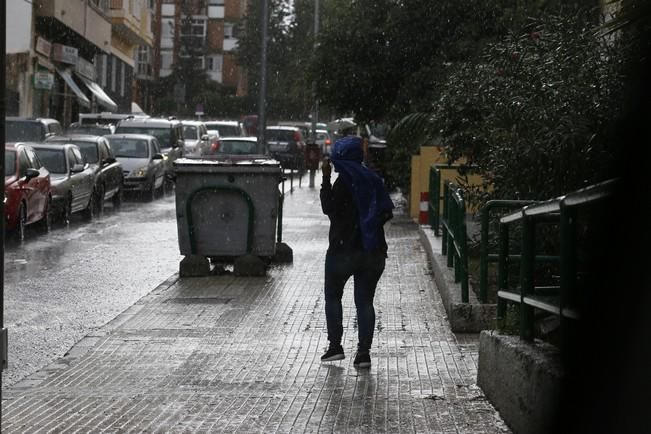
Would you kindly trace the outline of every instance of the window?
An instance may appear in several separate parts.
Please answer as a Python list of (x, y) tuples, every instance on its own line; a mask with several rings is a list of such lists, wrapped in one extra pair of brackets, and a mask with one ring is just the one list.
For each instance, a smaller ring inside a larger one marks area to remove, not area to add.
[(172, 65), (173, 56), (171, 52), (161, 52), (161, 69), (171, 69)]
[(209, 0), (209, 6), (224, 6), (224, 0)]
[(224, 39), (229, 39), (236, 38), (236, 33), (235, 35), (236, 30), (236, 26), (232, 23), (225, 23), (224, 26)]
[(120, 72), (121, 70), (120, 77), (120, 94), (121, 96), (125, 96), (125, 91), (126, 71), (125, 64), (124, 62), (120, 62)]
[(81, 153), (78, 148), (73, 148), (72, 150), (75, 157), (75, 162), (78, 164), (85, 164), (85, 161)]
[(181, 27), (181, 36), (190, 36), (202, 38), (205, 38), (206, 34), (206, 26), (207, 22), (206, 18), (194, 18), (189, 20), (189, 22), (183, 23)]
[(111, 60), (111, 91), (115, 92), (116, 90), (116, 86), (117, 80), (116, 82), (117, 68), (116, 59), (112, 57), (110, 60)]
[(99, 84), (103, 87), (106, 87), (107, 83), (107, 55), (101, 54), (95, 55), (95, 61), (94, 61), (96, 68), (96, 72)]
[(209, 71), (214, 72), (218, 72), (222, 70), (223, 64), (223, 55), (219, 54), (214, 55), (206, 56), (206, 70)]
[(25, 176), (26, 172), (29, 167), (29, 162), (24, 150), (21, 150), (19, 154), (19, 168), (18, 177), (22, 177)]
[(25, 148), (25, 152), (27, 153), (27, 157), (29, 164), (31, 168), (39, 169), (43, 166), (33, 150)]

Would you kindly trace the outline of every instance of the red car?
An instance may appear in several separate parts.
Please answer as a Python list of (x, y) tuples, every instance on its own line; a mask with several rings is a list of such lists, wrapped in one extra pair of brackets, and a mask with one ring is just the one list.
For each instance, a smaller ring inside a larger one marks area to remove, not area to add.
[(48, 170), (41, 163), (30, 144), (20, 143), (6, 143), (5, 148), (5, 190), (4, 207), (6, 222), (6, 230), (15, 232), (16, 238), (23, 241), (25, 233), (25, 226), (33, 224), (37, 224), (43, 229), (47, 231), (50, 227), (52, 204), (50, 177)]

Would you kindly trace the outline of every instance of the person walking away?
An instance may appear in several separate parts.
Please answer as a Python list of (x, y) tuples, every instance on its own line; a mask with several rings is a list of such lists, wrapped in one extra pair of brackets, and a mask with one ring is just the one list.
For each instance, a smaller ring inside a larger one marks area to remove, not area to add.
[(320, 195), (322, 210), (330, 219), (329, 244), (325, 261), (325, 311), (329, 344), (329, 348), (321, 358), (322, 362), (345, 359), (341, 343), (343, 332), (343, 320), (342, 297), (345, 284), (352, 275), (354, 282), (354, 300), (356, 308), (358, 331), (358, 341), (354, 367), (367, 368), (371, 366), (370, 352), (375, 325), (375, 313), (373, 301), (377, 284), (384, 270), (387, 248), (383, 225), (393, 217), (393, 204), (380, 178), (372, 171), (363, 165), (364, 155), (361, 137), (345, 136), (334, 143), (331, 153), (331, 159), (338, 176), (333, 185), (330, 180), (332, 168), (328, 160), (324, 160), (322, 165), (323, 181)]

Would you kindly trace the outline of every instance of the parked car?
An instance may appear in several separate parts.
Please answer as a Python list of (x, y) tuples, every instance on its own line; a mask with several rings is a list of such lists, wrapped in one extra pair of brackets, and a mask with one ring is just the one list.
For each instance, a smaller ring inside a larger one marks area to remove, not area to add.
[(271, 156), (280, 162), (283, 168), (303, 171), (305, 168), (305, 151), (306, 145), (300, 128), (292, 126), (268, 126), (265, 131), (266, 146)]
[(5, 148), (5, 196), (4, 200), (5, 224), (6, 230), (13, 232), (18, 240), (24, 240), (26, 226), (36, 224), (46, 231), (50, 228), (52, 204), (50, 177), (48, 170), (42, 164), (30, 144), (20, 143), (6, 143)]
[(211, 147), (210, 151), (203, 156), (207, 156), (219, 158), (224, 157), (260, 155), (257, 149), (257, 137), (225, 137), (219, 139), (215, 146)]
[(120, 207), (122, 202), (124, 178), (121, 164), (116, 159), (112, 151), (108, 141), (105, 136), (83, 135), (73, 135), (69, 136), (58, 136), (50, 138), (44, 143), (56, 144), (71, 143), (78, 146), (83, 156), (85, 162), (89, 164), (94, 174), (94, 212), (101, 213), (103, 209), (106, 200), (111, 200), (115, 208)]
[(181, 122), (175, 118), (129, 118), (119, 122), (114, 134), (145, 134), (155, 136), (159, 143), (164, 160), (166, 173), (166, 182), (171, 186), (174, 174), (172, 162), (184, 155), (184, 143), (183, 126)]
[(86, 218), (92, 219), (96, 208), (95, 199), (93, 195), (94, 183), (94, 174), (93, 169), (84, 159), (78, 146), (68, 143), (59, 145), (51, 144), (34, 144), (33, 148), (42, 163), (50, 173), (53, 213), (65, 224), (69, 223), (72, 213), (83, 212)]
[(157, 191), (162, 191), (165, 187), (165, 168), (158, 141), (154, 136), (139, 134), (118, 134), (106, 136), (111, 145), (115, 156), (122, 165), (124, 176), (124, 191), (136, 191), (153, 201)]
[(242, 126), (239, 121), (223, 120), (212, 120), (204, 122), (208, 130), (218, 130), (220, 137), (232, 137), (243, 136), (243, 130)]
[(49, 118), (5, 117), (5, 142), (42, 142), (49, 137), (62, 134), (63, 130), (58, 120)]
[(209, 147), (210, 147), (211, 141), (206, 125), (202, 122), (198, 121), (182, 120), (183, 126), (184, 148), (186, 156), (199, 156), (206, 152)]
[(111, 124), (82, 124), (74, 123), (69, 126), (65, 131), (66, 135), (78, 134), (93, 135), (103, 136), (108, 135), (113, 133), (115, 129), (115, 125)]

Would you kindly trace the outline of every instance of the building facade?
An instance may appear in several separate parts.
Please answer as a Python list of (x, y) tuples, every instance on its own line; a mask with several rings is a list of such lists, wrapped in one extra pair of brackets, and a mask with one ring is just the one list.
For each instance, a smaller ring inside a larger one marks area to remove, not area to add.
[(64, 127), (77, 120), (80, 112), (97, 111), (130, 112), (134, 94), (134, 83), (137, 47), (153, 45), (153, 33), (151, 29), (151, 9), (149, 0), (16, 0), (7, 3), (7, 80), (6, 87), (8, 115), (57, 118)]
[[(244, 88), (244, 75), (236, 63), (234, 52), (237, 45), (237, 29), (240, 21), (246, 12), (246, 0), (159, 0), (159, 4), (155, 8), (155, 58), (152, 63), (155, 77), (165, 77), (171, 75), (175, 64), (180, 58), (192, 56), (197, 68), (205, 71), (209, 79), (230, 87), (236, 88), (240, 94)], [(188, 53), (188, 45), (198, 49), (193, 53)]]

